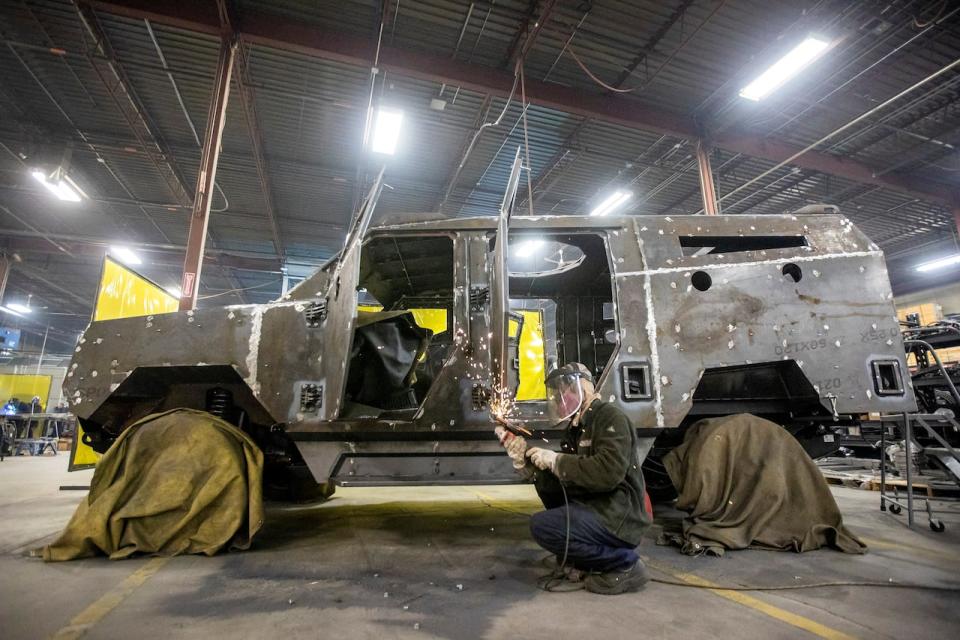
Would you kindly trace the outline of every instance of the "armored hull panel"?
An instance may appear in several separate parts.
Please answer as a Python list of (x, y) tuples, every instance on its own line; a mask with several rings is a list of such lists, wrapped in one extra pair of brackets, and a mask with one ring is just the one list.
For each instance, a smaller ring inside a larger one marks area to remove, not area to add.
[[(515, 476), (490, 431), (493, 326), (489, 293), (497, 277), (507, 278), (511, 310), (535, 315), (541, 372), (557, 360), (580, 360), (596, 371), (601, 397), (624, 408), (649, 447), (659, 432), (685, 426), (697, 417), (749, 411), (777, 419), (801, 437), (828, 443), (837, 425), (854, 424), (866, 412), (914, 410), (915, 405), (882, 252), (845, 218), (837, 215), (789, 215), (781, 216), (677, 216), (513, 218), (510, 225), (511, 261), (528, 259), (530, 246), (560, 246), (554, 270), (524, 271), (511, 263), (509, 275), (494, 270), (491, 249), (494, 218), (399, 222), (370, 229), (363, 248), (324, 268), (278, 302), (92, 323), (80, 341), (64, 388), (93, 443), (105, 448), (125, 426), (145, 413), (174, 406), (209, 408), (211, 389), (226, 389), (245, 427), (259, 434), (266, 450), (282, 440), (307, 464), (318, 482), (332, 478), (342, 484), (509, 482)], [(377, 407), (356, 402), (360, 367), (372, 366), (361, 355), (357, 310), (365, 296), (391, 309), (429, 310), (446, 318), (427, 350), (417, 355), (416, 373)], [(557, 433), (543, 419), (543, 402), (535, 396), (516, 403), (513, 410), (550, 441)], [(514, 361), (528, 356), (530, 341), (512, 340)]]

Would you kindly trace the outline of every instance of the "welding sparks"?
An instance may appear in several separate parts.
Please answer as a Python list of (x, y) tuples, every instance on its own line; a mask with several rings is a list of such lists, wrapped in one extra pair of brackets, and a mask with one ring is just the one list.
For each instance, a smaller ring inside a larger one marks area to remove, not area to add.
[(509, 389), (502, 388), (497, 384), (493, 384), (491, 391), (491, 395), (489, 399), (489, 407), (490, 413), (494, 420), (501, 422), (508, 422), (510, 418), (516, 416), (517, 410), (513, 395)]
[[(489, 411), (493, 420), (515, 435), (521, 435), (534, 438), (533, 432), (523, 426), (517, 420), (519, 412), (512, 392), (508, 389), (503, 389), (494, 383), (489, 400)], [(548, 444), (549, 440), (541, 436), (543, 442)]]

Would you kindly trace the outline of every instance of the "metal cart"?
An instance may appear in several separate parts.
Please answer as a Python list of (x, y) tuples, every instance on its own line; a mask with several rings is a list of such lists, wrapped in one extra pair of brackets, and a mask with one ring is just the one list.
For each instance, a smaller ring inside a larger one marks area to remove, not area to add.
[[(881, 458), (880, 511), (889, 511), (898, 516), (905, 508), (907, 512), (908, 527), (912, 527), (914, 522), (915, 502), (922, 501), (930, 529), (936, 532), (945, 531), (945, 524), (936, 518), (934, 514), (946, 512), (935, 510), (931, 504), (932, 500), (931, 496), (914, 496), (914, 488), (913, 467), (911, 451), (914, 445), (914, 423), (923, 428), (927, 434), (941, 445), (942, 449), (924, 449), (924, 454), (937, 456), (951, 472), (955, 480), (960, 476), (960, 454), (943, 439), (932, 425), (948, 426), (960, 432), (960, 424), (951, 416), (943, 414), (905, 414), (881, 416), (881, 455), (885, 457), (887, 427), (888, 423), (901, 424), (907, 448), (905, 459), (906, 503), (904, 503), (895, 488), (892, 496), (887, 490), (886, 458)], [(940, 497), (938, 501), (952, 500)]]

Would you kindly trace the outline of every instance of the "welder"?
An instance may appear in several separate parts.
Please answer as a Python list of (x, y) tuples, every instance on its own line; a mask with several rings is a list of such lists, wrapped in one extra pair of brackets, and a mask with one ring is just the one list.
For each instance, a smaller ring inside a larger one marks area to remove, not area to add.
[(637, 590), (648, 581), (647, 572), (636, 551), (644, 531), (651, 524), (652, 512), (645, 490), (635, 432), (627, 416), (616, 405), (601, 401), (596, 392), (592, 373), (581, 363), (569, 363), (550, 372), (546, 379), (548, 416), (554, 424), (567, 424), (559, 452), (545, 448), (528, 446), (526, 439), (499, 427), (496, 432), (519, 474), (534, 481), (536, 490), (546, 509), (531, 516), (530, 530), (536, 542), (557, 557), (557, 572), (581, 583), (586, 590), (596, 593), (613, 595)]

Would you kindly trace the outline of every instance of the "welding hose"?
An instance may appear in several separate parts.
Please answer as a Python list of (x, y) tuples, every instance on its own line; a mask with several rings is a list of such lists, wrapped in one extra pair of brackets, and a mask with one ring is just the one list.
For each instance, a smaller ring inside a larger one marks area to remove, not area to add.
[[(960, 585), (955, 586), (947, 585), (932, 585), (909, 583), (870, 581), (835, 581), (790, 585), (752, 586), (708, 585), (658, 578), (651, 578), (651, 582), (659, 583), (674, 586), (722, 591), (780, 591), (835, 587), (859, 587), (896, 588), (930, 590), (948, 592), (960, 592)], [(659, 569), (663, 573), (668, 573)]]
[[(872, 581), (827, 581), (812, 583), (781, 585), (736, 585), (700, 584), (665, 578), (650, 577), (650, 582), (673, 586), (721, 591), (735, 591), (740, 592), (755, 591), (759, 592), (768, 591), (787, 591), (819, 588), (844, 587), (894, 588), (928, 590), (946, 592), (960, 592), (960, 585), (941, 585)], [(553, 592), (579, 591), (584, 588), (582, 582), (569, 583), (569, 587), (564, 589), (550, 588), (544, 589)], [(647, 569), (652, 569), (666, 575), (671, 575), (668, 571), (647, 565)], [(555, 557), (551, 555), (543, 558), (543, 565), (548, 563)], [(551, 575), (541, 579), (550, 578), (555, 577)]]

